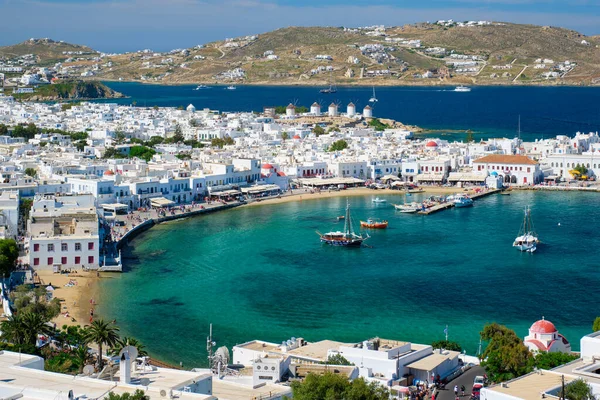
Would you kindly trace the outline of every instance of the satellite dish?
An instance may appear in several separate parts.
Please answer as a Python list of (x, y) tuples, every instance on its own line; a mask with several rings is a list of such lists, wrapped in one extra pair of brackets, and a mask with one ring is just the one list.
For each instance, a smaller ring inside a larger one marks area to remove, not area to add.
[[(149, 386), (150, 382), (150, 379), (148, 378), (141, 378), (140, 381), (140, 385), (143, 386)], [(162, 397), (162, 393), (161, 391), (161, 395)]]
[(136, 347), (132, 346), (125, 346), (119, 353), (119, 358), (122, 358), (123, 354), (127, 353), (131, 361), (136, 359), (138, 355), (138, 351)]
[(93, 365), (87, 365), (83, 368), (83, 372), (86, 376), (90, 376), (93, 372), (94, 374), (95, 369)]
[(230, 356), (228, 348), (225, 346), (221, 346), (223, 347), (218, 348), (216, 352), (215, 353), (215, 359), (219, 360), (220, 361), (224, 364), (228, 364), (230, 360)]
[(167, 395), (167, 394), (166, 390), (162, 389), (160, 391), (160, 396), (162, 397), (166, 397)]

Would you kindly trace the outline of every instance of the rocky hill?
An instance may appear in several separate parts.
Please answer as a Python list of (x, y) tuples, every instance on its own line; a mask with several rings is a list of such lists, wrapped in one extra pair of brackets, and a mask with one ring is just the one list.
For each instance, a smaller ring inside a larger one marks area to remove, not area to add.
[(111, 89), (100, 82), (93, 82), (73, 81), (67, 82), (40, 86), (32, 93), (13, 94), (15, 98), (31, 101), (49, 101), (72, 100), (86, 100), (95, 99), (122, 98), (124, 95)]
[(21, 43), (8, 46), (0, 47), (0, 56), (9, 59), (26, 55), (31, 54), (36, 56), (38, 63), (46, 65), (52, 62), (64, 60), (71, 57), (97, 55), (97, 51), (85, 46), (67, 43), (46, 38), (42, 39), (30, 39)]
[[(376, 27), (357, 29), (314, 27), (291, 27), (261, 34), (214, 42), (188, 49), (181, 49), (166, 53), (138, 52), (104, 57), (101, 63), (91, 60), (76, 60), (62, 65), (82, 69), (95, 67), (93, 79), (133, 81), (170, 84), (195, 83), (219, 84), (239, 83), (254, 84), (325, 85), (332, 83), (339, 85), (375, 85), (540, 84), (564, 84), (579, 85), (600, 84), (600, 36), (587, 37), (577, 32), (562, 28), (492, 22), (484, 23), (464, 23), (443, 22), (435, 24), (424, 23), (388, 28)], [(44, 45), (50, 47), (57, 45), (53, 43)]]

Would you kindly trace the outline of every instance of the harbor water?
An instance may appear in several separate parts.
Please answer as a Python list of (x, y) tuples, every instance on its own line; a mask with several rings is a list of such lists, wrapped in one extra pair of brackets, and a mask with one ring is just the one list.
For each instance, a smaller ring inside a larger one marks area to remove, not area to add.
[(265, 106), (287, 105), (291, 103), (308, 107), (317, 100), (321, 105), (323, 113), (332, 102), (339, 104), (341, 112), (345, 112), (347, 103), (354, 102), (359, 112), (368, 104), (374, 108), (373, 112), (375, 117), (392, 119), (431, 130), (426, 136), (437, 137), (450, 141), (466, 139), (466, 130), (471, 130), (475, 140), (497, 137), (517, 137), (519, 114), (521, 118), (521, 138), (526, 141), (554, 137), (559, 134), (573, 135), (577, 131), (587, 132), (600, 130), (600, 89), (593, 87), (523, 87), (517, 86), (473, 87), (471, 92), (463, 93), (455, 92), (453, 87), (376, 87), (377, 104), (367, 102), (372, 95), (372, 87), (339, 87), (336, 94), (320, 94), (319, 87), (255, 86), (237, 86), (237, 90), (225, 90), (225, 86), (215, 86), (209, 89), (195, 90), (195, 85), (173, 86), (118, 82), (106, 82), (108, 86), (131, 97), (123, 99), (113, 99), (107, 101), (130, 105), (134, 100), (138, 106), (164, 106), (177, 107), (192, 104), (199, 110), (205, 108), (223, 111), (253, 111), (262, 112)]
[[(458, 341), (471, 355), (477, 352), (480, 331), (489, 321), (505, 324), (524, 337), (530, 324), (543, 317), (553, 322), (578, 350), (580, 336), (589, 333), (598, 309), (592, 290), (600, 285), (600, 271), (596, 248), (600, 247), (598, 193), (523, 191), (507, 196), (493, 195), (477, 200), (474, 207), (447, 210), (427, 216), (397, 213), (391, 204), (404, 202), (404, 194), (354, 197), (349, 198), (357, 229), (360, 219), (371, 217), (389, 220), (389, 229), (370, 232), (369, 246), (355, 249), (323, 246), (315, 232), (341, 229), (344, 222), (335, 219), (344, 212), (346, 197), (240, 208), (159, 225), (137, 237), (124, 251), (125, 272), (101, 280), (100, 316), (116, 320), (123, 333), (140, 339), (156, 358), (189, 367), (206, 365), (206, 340), (209, 324), (213, 322), (216, 344), (230, 346), (254, 339), (280, 342), (293, 336), (312, 341), (326, 339), (354, 342), (374, 336), (425, 343), (443, 339), (446, 324), (450, 340)], [(534, 224), (542, 242), (535, 254), (521, 253), (511, 247), (528, 204), (531, 208)], [(386, 205), (371, 202), (375, 196), (387, 199)], [(409, 202), (425, 196), (421, 194), (406, 198)]]

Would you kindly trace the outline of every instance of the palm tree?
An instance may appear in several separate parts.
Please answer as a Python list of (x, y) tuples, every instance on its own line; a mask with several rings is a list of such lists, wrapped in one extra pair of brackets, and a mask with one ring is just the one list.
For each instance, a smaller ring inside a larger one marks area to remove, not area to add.
[(91, 356), (87, 345), (83, 344), (75, 348), (71, 353), (76, 361), (78, 366), (79, 373), (83, 373), (83, 369), (87, 362), (91, 360)]
[(48, 320), (44, 318), (44, 316), (37, 313), (29, 312), (25, 312), (21, 317), (21, 321), (23, 333), (23, 344), (35, 345), (39, 334), (47, 335), (51, 335), (54, 330), (52, 326), (48, 325)]
[(22, 318), (18, 315), (12, 314), (7, 320), (0, 323), (1, 338), (7, 342), (17, 345), (23, 344), (24, 332)]
[(113, 348), (117, 343), (119, 339), (118, 333), (119, 329), (118, 327), (113, 325), (112, 322), (106, 322), (100, 319), (92, 322), (92, 323), (87, 329), (85, 335), (86, 341), (96, 343), (98, 346), (98, 367), (100, 371), (103, 365), (102, 352), (103, 344)]
[(122, 349), (128, 346), (132, 346), (136, 348), (138, 352), (138, 356), (147, 356), (148, 354), (144, 346), (141, 342), (134, 338), (126, 337), (122, 337), (124, 338), (119, 339), (116, 345), (111, 349), (111, 354), (118, 355)]

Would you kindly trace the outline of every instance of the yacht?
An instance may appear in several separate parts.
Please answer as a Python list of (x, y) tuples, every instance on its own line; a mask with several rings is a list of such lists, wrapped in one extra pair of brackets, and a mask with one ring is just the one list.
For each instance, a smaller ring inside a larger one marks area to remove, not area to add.
[(471, 88), (461, 85), (454, 89), (455, 92), (470, 92), (471, 90)]
[(519, 250), (524, 252), (528, 252), (532, 253), (536, 251), (537, 245), (539, 242), (537, 235), (534, 230), (533, 224), (531, 218), (531, 213), (529, 207), (526, 207), (525, 210), (523, 222), (521, 228), (519, 232), (519, 236), (514, 240), (513, 246)]
[(371, 98), (369, 100), (370, 103), (373, 103), (378, 102), (378, 99), (376, 98), (375, 89), (373, 85), (373, 94)]
[(402, 213), (413, 213), (417, 212), (422, 209), (422, 205), (419, 204), (415, 202), (407, 204), (394, 204), (395, 209), (401, 212)]
[(387, 200), (379, 198), (380, 197), (377, 197), (371, 200), (373, 201), (371, 202), (376, 203), (385, 203)]
[(464, 194), (458, 194), (453, 197), (452, 201), (455, 207), (459, 208), (472, 206), (473, 204), (473, 199), (468, 196)]

